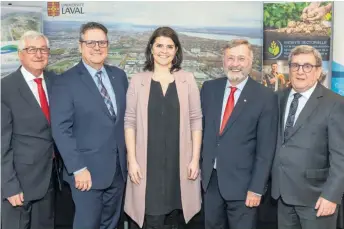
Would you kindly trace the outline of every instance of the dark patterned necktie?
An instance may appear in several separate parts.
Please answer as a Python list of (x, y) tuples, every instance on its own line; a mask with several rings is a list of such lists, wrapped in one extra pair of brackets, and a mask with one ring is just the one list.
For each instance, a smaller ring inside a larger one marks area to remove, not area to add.
[(294, 97), (290, 105), (289, 114), (288, 114), (285, 126), (284, 134), (284, 138), (285, 140), (288, 136), (293, 126), (294, 126), (295, 116), (297, 110), (299, 99), (302, 95), (300, 93), (296, 93), (295, 92)]
[(102, 81), (102, 71), (98, 71), (96, 74), (97, 81), (97, 85), (101, 95), (102, 96), (107, 107), (110, 113), (113, 117), (117, 117), (116, 116), (113, 105), (111, 101), (110, 97)]

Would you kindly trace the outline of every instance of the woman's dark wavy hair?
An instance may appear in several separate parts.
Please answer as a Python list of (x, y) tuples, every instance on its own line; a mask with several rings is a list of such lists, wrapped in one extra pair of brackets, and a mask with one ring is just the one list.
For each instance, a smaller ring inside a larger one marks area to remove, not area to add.
[(168, 27), (158, 27), (153, 33), (149, 39), (147, 46), (145, 50), (145, 55), (146, 59), (144, 69), (142, 70), (147, 71), (154, 71), (154, 61), (153, 56), (151, 51), (154, 43), (157, 37), (161, 37), (161, 36), (170, 38), (174, 42), (175, 46), (177, 49), (176, 55), (172, 61), (172, 66), (170, 70), (170, 72), (177, 71), (181, 69), (181, 65), (183, 60), (182, 48), (177, 34), (172, 28)]

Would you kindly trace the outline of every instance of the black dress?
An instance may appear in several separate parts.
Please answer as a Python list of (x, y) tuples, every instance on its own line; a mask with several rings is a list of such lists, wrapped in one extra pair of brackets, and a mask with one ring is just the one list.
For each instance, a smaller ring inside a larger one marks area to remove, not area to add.
[(160, 82), (152, 80), (151, 84), (148, 108), (148, 138), (147, 161), (147, 176), (146, 197), (145, 214), (150, 215), (165, 215), (176, 209), (182, 209), (180, 188), (179, 161), (179, 102), (175, 82), (170, 83), (164, 97)]

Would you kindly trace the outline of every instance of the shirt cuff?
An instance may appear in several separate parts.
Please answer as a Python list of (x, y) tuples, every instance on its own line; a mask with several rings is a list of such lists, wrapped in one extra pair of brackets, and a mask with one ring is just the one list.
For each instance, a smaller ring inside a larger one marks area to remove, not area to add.
[(256, 193), (253, 192), (253, 194), (254, 194), (261, 197), (263, 195)]

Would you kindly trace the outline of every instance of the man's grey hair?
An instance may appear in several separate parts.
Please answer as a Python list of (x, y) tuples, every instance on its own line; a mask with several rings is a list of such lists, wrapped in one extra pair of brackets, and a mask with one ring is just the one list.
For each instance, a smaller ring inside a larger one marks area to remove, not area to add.
[(47, 37), (43, 34), (39, 32), (31, 30), (26, 32), (25, 32), (21, 37), (19, 41), (18, 48), (18, 50), (22, 50), (24, 49), (26, 44), (26, 40), (31, 40), (31, 39), (35, 40), (40, 38), (44, 38), (46, 41), (48, 49), (49, 47), (49, 41)]
[(252, 59), (253, 57), (253, 50), (252, 46), (249, 42), (248, 40), (244, 39), (233, 39), (227, 43), (223, 48), (223, 52), (224, 54), (226, 50), (229, 49), (242, 45), (246, 45), (249, 49), (251, 54)]
[(291, 51), (288, 58), (288, 64), (291, 64), (292, 58), (295, 56), (302, 54), (313, 54), (316, 60), (316, 65), (321, 67), (322, 65), (322, 59), (321, 55), (319, 51), (313, 47), (308, 45), (300, 45), (295, 47), (291, 50)]

